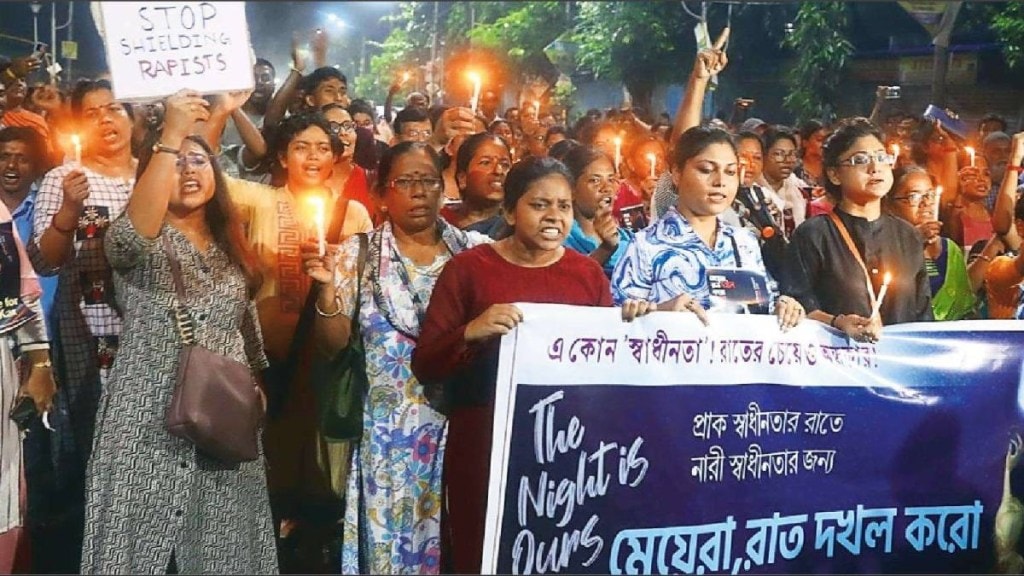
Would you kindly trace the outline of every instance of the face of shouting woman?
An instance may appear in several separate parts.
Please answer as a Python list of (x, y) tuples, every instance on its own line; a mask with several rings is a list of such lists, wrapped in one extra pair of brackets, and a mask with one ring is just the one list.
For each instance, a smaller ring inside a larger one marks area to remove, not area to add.
[(562, 245), (571, 228), (573, 219), (573, 194), (568, 180), (560, 174), (550, 174), (532, 182), (516, 203), (514, 211), (506, 214), (506, 221), (514, 230), (514, 240), (532, 252), (547, 252), (558, 250)]
[(287, 172), (287, 185), (293, 192), (314, 189), (322, 187), (331, 174), (334, 158), (330, 137), (321, 127), (313, 125), (295, 135), (288, 144), (287, 149), (280, 159), (281, 165)]
[(181, 214), (186, 214), (204, 206), (212, 199), (215, 191), (215, 182), (213, 166), (210, 157), (200, 145), (190, 140), (185, 140), (181, 147), (181, 152), (177, 160), (175, 173), (177, 181), (173, 187), (169, 202), (169, 211)]

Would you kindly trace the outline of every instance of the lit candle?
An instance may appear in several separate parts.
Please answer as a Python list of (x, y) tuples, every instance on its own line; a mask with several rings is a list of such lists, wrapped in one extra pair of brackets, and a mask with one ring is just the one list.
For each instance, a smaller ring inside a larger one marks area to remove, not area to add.
[(739, 171), (739, 187), (743, 188), (746, 174), (746, 167), (744, 164), (740, 164)]
[(536, 100), (535, 102), (534, 100), (534, 105), (536, 112), (536, 118), (540, 119), (539, 118), (541, 109), (540, 101)]
[(620, 170), (621, 156), (621, 147), (622, 141), (621, 137), (616, 137), (614, 140), (614, 166), (616, 174), (618, 174)]
[(410, 75), (408, 71), (405, 72), (403, 72), (402, 78), (402, 82), (403, 84), (409, 81)]
[(325, 222), (324, 205), (324, 199), (317, 196), (309, 197), (309, 202), (313, 205), (314, 209), (313, 217), (316, 228), (318, 243), (319, 254), (322, 259), (326, 254)]
[(82, 147), (80, 137), (76, 133), (71, 136), (72, 145), (73, 143), (74, 151), (75, 163), (80, 167), (82, 163)]
[(650, 178), (656, 178), (656, 163), (657, 161), (655, 153), (648, 153), (647, 158), (650, 164)]
[(901, 149), (899, 144), (893, 144), (892, 147), (892, 153), (894, 157), (898, 160), (899, 158)]
[(473, 90), (471, 100), (471, 109), (474, 114), (476, 114), (481, 91), (481, 79), (479, 74), (475, 72), (469, 72), (468, 76), (473, 83)]
[(940, 216), (941, 198), (943, 190), (941, 186), (936, 186), (935, 191), (934, 216), (934, 220), (939, 222)]
[(891, 281), (891, 274), (887, 271), (883, 278), (883, 283), (877, 298), (874, 303), (874, 307), (872, 313), (872, 318), (879, 313), (882, 303), (887, 292), (888, 287)]
[(975, 151), (973, 147), (965, 147), (965, 151), (968, 153), (970, 161), (970, 166), (973, 167), (975, 166)]

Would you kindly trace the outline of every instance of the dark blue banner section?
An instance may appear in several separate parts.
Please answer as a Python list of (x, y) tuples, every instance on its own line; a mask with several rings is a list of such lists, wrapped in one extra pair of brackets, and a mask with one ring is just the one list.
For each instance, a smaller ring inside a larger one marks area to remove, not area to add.
[[(902, 332), (888, 343), (869, 385), (858, 387), (813, 381), (813, 370), (802, 385), (751, 383), (750, 374), (736, 376), (742, 385), (702, 385), (698, 374), (680, 373), (679, 385), (563, 384), (515, 383), (496, 569), (504, 573), (603, 573), (620, 574), (986, 572), (1022, 565), (1018, 551), (1024, 511), (1018, 499), (1024, 487), (1011, 473), (1020, 458), (1022, 353), (1019, 332)], [(929, 366), (924, 350), (961, 342), (1001, 358), (975, 362), (979, 369), (967, 374), (962, 363), (951, 369)]]

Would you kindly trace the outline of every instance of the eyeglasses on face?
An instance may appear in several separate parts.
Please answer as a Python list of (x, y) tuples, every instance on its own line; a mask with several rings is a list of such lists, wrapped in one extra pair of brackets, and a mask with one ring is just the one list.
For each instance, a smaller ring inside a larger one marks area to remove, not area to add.
[(354, 131), (356, 127), (355, 123), (351, 121), (341, 122), (330, 121), (329, 124), (330, 129), (333, 134), (350, 133)]
[(858, 152), (845, 160), (839, 161), (837, 165), (844, 166), (863, 167), (875, 162), (882, 165), (891, 166), (895, 164), (896, 157), (886, 152), (879, 152), (875, 154), (871, 154), (864, 152)]
[(443, 179), (436, 177), (427, 177), (415, 178), (401, 177), (393, 179), (389, 183), (389, 187), (404, 193), (412, 191), (416, 185), (422, 186), (425, 191), (434, 192), (441, 190), (443, 186)]
[(210, 164), (210, 159), (208, 155), (197, 153), (192, 153), (178, 157), (175, 164), (177, 169), (180, 170), (184, 169), (186, 165), (194, 169), (200, 169), (205, 167)]
[(936, 197), (933, 189), (926, 192), (914, 192), (899, 196), (893, 196), (893, 200), (901, 201), (913, 206), (917, 206), (924, 202), (930, 203), (934, 202)]
[(777, 150), (770, 153), (769, 155), (772, 159), (776, 161), (795, 160), (798, 158), (798, 154), (796, 150), (786, 151), (781, 150)]

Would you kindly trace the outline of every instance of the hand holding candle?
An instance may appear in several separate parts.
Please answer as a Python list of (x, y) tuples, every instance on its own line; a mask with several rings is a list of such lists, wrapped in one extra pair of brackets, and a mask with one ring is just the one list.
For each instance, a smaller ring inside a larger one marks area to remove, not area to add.
[(873, 318), (879, 314), (880, 308), (885, 297), (891, 280), (891, 274), (887, 271), (883, 278), (883, 283), (873, 307), (871, 318)]
[(471, 109), (474, 115), (477, 113), (477, 109), (481, 93), (482, 83), (480, 75), (476, 72), (469, 72), (468, 75), (473, 84), (473, 90), (471, 100)]
[(323, 258), (326, 254), (324, 199), (318, 196), (309, 198), (309, 202), (313, 205), (314, 210), (313, 217), (317, 235), (318, 243), (318, 249), (320, 257)]
[(647, 158), (650, 164), (650, 178), (656, 178), (656, 168), (657, 158), (654, 153), (648, 153)]
[(78, 134), (74, 134), (71, 136), (71, 140), (74, 150), (74, 156), (76, 165), (80, 167), (82, 164), (82, 149), (81, 140)]

